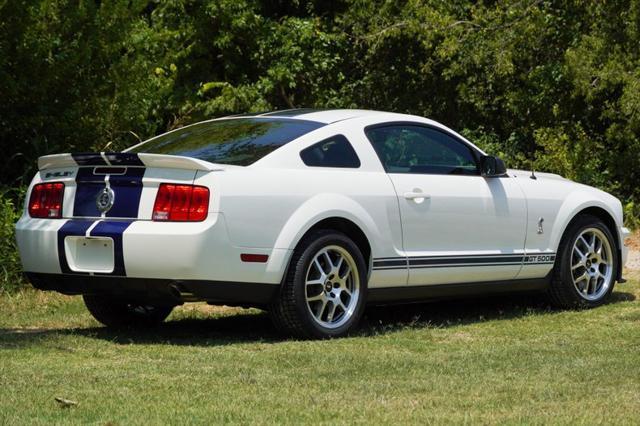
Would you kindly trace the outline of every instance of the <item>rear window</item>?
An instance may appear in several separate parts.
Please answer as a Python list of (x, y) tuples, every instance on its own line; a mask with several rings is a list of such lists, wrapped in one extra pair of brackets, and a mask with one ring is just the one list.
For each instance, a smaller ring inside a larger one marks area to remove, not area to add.
[(130, 148), (127, 152), (175, 155), (190, 157), (216, 163), (245, 166), (252, 164), (278, 148), (299, 137), (320, 127), (325, 123), (295, 119), (259, 117), (219, 120), (195, 124), (163, 135)]

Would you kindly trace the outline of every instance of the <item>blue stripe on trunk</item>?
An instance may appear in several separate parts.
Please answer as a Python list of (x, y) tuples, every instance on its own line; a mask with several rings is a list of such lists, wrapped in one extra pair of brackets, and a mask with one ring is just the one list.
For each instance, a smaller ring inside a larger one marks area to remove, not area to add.
[(124, 175), (110, 175), (109, 179), (110, 185), (114, 192), (115, 196), (114, 203), (111, 209), (105, 213), (107, 217), (137, 218), (143, 185), (142, 180), (146, 169), (140, 168), (129, 167)]
[[(146, 169), (139, 167), (127, 167), (125, 174), (109, 175), (109, 184), (115, 195), (113, 207), (105, 215), (106, 217), (137, 218), (143, 185), (142, 180)], [(100, 217), (101, 213), (96, 206), (96, 199), (98, 195), (106, 186), (104, 174), (94, 175), (93, 167), (79, 167), (76, 179), (77, 186), (74, 203), (73, 216), (78, 217)]]

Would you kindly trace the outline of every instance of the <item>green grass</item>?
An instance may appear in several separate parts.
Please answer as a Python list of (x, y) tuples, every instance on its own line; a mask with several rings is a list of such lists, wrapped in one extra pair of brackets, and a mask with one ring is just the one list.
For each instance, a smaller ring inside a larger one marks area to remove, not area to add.
[[(204, 305), (190, 305), (176, 310), (164, 326), (149, 332), (112, 332), (98, 326), (84, 309), (80, 299), (29, 291), (0, 297), (0, 424), (51, 423), (139, 424), (232, 422), (237, 423), (365, 423), (369, 424), (430, 423), (598, 423), (637, 424), (640, 414), (640, 277), (637, 273), (628, 283), (617, 287), (611, 304), (589, 311), (553, 311), (540, 298), (527, 296), (451, 302), (368, 310), (364, 325), (355, 337), (326, 341), (296, 341), (280, 339), (263, 313), (252, 310), (209, 308)], [(61, 408), (53, 398), (58, 396), (79, 402), (76, 407)]]

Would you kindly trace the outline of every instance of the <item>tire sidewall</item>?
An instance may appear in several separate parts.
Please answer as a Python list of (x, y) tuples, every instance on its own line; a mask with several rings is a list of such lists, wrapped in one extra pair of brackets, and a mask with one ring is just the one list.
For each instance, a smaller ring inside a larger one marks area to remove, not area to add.
[[(308, 330), (317, 337), (337, 337), (347, 334), (360, 319), (365, 308), (367, 296), (367, 271), (364, 259), (359, 249), (353, 241), (343, 234), (335, 232), (330, 232), (312, 241), (303, 248), (301, 254), (296, 263), (294, 276), (295, 296), (295, 307), (300, 319)], [(330, 245), (337, 245), (347, 250), (352, 257), (357, 266), (360, 283), (360, 294), (357, 306), (351, 318), (340, 327), (331, 329), (323, 327), (315, 321), (307, 306), (306, 295), (306, 275), (310, 264), (319, 250)]]

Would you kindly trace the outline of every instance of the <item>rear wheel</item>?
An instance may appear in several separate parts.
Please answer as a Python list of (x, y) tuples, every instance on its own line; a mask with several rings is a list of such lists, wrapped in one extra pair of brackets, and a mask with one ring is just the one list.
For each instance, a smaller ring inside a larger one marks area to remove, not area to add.
[(286, 333), (303, 338), (325, 338), (345, 335), (356, 326), (363, 312), (367, 292), (365, 263), (362, 255), (356, 244), (344, 234), (328, 230), (319, 230), (304, 238), (294, 252), (292, 261), (278, 298), (271, 306), (270, 313), (277, 328)]
[(108, 327), (118, 328), (129, 327), (149, 327), (156, 326), (164, 321), (169, 315), (173, 309), (173, 306), (161, 306), (132, 302), (110, 296), (84, 295), (83, 297), (85, 305), (94, 318), (101, 323)]
[(552, 284), (550, 291), (551, 300), (555, 305), (565, 308), (586, 308), (598, 306), (606, 302), (613, 290), (617, 274), (618, 254), (613, 236), (607, 226), (598, 218), (589, 215), (585, 215), (577, 218), (570, 226), (562, 240), (559, 252), (560, 257), (554, 269)]

